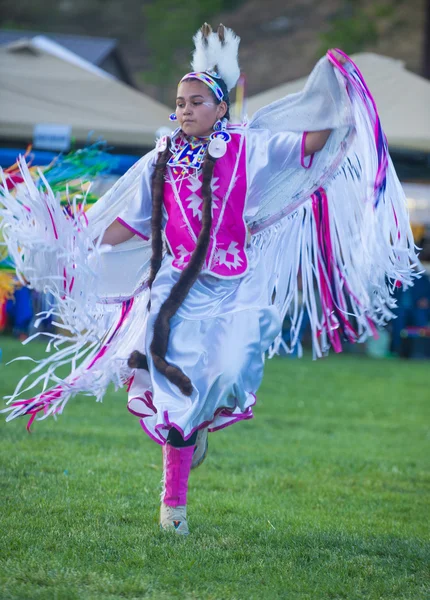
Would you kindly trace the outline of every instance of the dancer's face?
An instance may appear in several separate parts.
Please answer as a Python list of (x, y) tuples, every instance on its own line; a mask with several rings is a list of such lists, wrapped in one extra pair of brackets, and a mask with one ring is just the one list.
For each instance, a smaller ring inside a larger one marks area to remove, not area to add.
[(223, 101), (219, 104), (216, 103), (214, 96), (209, 88), (202, 82), (198, 80), (188, 80), (179, 84), (176, 102), (176, 113), (179, 125), (185, 134), (191, 136), (202, 137), (210, 135), (213, 131), (213, 126), (218, 119), (222, 119), (227, 110), (227, 104)]

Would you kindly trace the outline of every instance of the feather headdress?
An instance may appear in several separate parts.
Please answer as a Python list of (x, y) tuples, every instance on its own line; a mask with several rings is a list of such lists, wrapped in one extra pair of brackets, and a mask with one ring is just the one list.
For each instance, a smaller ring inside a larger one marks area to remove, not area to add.
[(193, 38), (195, 48), (191, 65), (193, 70), (197, 72), (216, 72), (223, 80), (226, 84), (228, 91), (235, 87), (240, 75), (240, 71), (238, 63), (238, 51), (240, 39), (231, 29), (220, 24), (216, 33), (212, 30), (211, 26), (205, 23), (198, 31)]

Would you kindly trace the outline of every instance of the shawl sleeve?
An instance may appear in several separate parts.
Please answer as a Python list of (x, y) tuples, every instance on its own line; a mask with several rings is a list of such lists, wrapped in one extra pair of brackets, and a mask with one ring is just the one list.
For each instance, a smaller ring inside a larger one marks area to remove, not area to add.
[(304, 151), (305, 133), (289, 131), (272, 133), (269, 129), (257, 129), (251, 128), (247, 130), (246, 139), (247, 165), (247, 201), (245, 215), (246, 220), (250, 221), (258, 212), (267, 182), (275, 173), (290, 170), (296, 170), (302, 167), (307, 167), (309, 158), (305, 162)]
[(122, 211), (117, 218), (119, 222), (142, 239), (148, 241), (151, 235), (151, 218), (152, 208), (151, 185), (151, 181), (153, 161), (150, 161), (147, 167), (143, 170), (139, 187), (136, 194), (130, 200), (126, 209)]
[[(4, 178), (0, 191), (0, 209), (1, 225), (9, 253), (13, 258), (18, 276), (25, 285), (50, 294), (54, 300), (48, 312), (60, 328), (56, 333), (45, 334), (48, 338), (47, 350), (56, 349), (37, 364), (19, 383), (9, 401), (7, 421), (24, 414), (30, 416), (28, 429), (38, 414), (42, 418), (62, 411), (69, 399), (81, 392), (94, 395), (100, 401), (109, 385), (121, 386), (131, 375), (125, 360), (134, 345), (147, 316), (148, 294), (146, 284), (151, 252), (148, 242), (137, 236), (114, 248), (101, 244), (104, 230), (122, 214), (139, 233), (146, 236), (150, 211), (150, 196), (147, 192), (155, 151), (143, 157), (106, 192), (86, 213), (83, 209), (82, 196), (69, 198), (72, 210), (65, 210), (41, 172), (34, 179), (24, 159), (20, 160), (20, 170), (23, 181), (15, 195), (10, 194)], [(70, 367), (70, 374), (64, 379), (58, 376), (57, 369), (66, 366)], [(42, 384), (43, 390), (35, 396), (28, 398), (27, 393)]]
[[(379, 118), (376, 105), (362, 75), (354, 63), (345, 55), (346, 64), (339, 64), (334, 56), (329, 54), (316, 65), (303, 91), (280, 100), (258, 111), (250, 123), (249, 128), (269, 130), (273, 136), (283, 132), (300, 132), (332, 129), (331, 134), (323, 150), (316, 153), (307, 170), (290, 163), (276, 169), (266, 170), (264, 184), (259, 187), (258, 206), (248, 223), (252, 235), (252, 243), (260, 249), (269, 275), (269, 297), (273, 298), (282, 318), (290, 321), (290, 337), (288, 345), (279, 336), (270, 353), (276, 353), (281, 345), (291, 352), (300, 342), (300, 329), (306, 312), (309, 318), (315, 358), (321, 356), (331, 347), (337, 352), (341, 352), (343, 342), (364, 341), (368, 335), (377, 335), (377, 329), (393, 317), (392, 309), (395, 305), (393, 293), (397, 286), (410, 287), (417, 275), (418, 262), (408, 216), (405, 196), (389, 156), (387, 143)], [(278, 166), (283, 158), (282, 148), (275, 146), (279, 157), (272, 162)]]
[(124, 243), (111, 247), (108, 252), (104, 252), (99, 260), (98, 270), (97, 287), (99, 299), (110, 303), (121, 302), (138, 294), (145, 286), (149, 271), (149, 265), (151, 254), (151, 219), (152, 209), (151, 180), (155, 154), (151, 153), (139, 170), (139, 176), (134, 185), (130, 186), (124, 200), (123, 208), (116, 218), (121, 224), (135, 234), (132, 239)]

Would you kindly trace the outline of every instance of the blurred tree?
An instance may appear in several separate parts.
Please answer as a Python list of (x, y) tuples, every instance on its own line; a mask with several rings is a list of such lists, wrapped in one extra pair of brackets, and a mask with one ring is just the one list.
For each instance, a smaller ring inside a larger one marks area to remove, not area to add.
[(423, 73), (424, 77), (430, 79), (430, 0), (426, 0), (425, 8), (426, 12), (425, 23), (424, 39), (423, 52)]
[(319, 50), (319, 54), (324, 54), (329, 48), (336, 47), (340, 48), (348, 54), (361, 51), (370, 45), (375, 44), (378, 40), (379, 36), (378, 25), (381, 20), (386, 19), (390, 19), (394, 13), (394, 7), (391, 2), (371, 3), (367, 5), (363, 5), (359, 0), (344, 0), (342, 11), (332, 20), (329, 30), (320, 35), (321, 45)]
[(146, 81), (160, 85), (168, 85), (185, 66), (189, 62), (186, 57), (186, 50), (192, 51), (192, 45), (191, 40), (194, 33), (205, 21), (210, 22), (211, 17), (225, 10), (230, 10), (244, 0), (189, 0), (185, 3), (181, 0), (157, 0), (144, 6), (143, 11), (146, 18), (146, 40), (150, 50), (152, 68), (144, 73)]

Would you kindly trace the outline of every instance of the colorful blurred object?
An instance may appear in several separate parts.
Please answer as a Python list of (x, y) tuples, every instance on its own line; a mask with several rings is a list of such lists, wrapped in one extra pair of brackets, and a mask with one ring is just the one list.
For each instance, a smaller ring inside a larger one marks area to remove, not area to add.
[[(69, 198), (83, 192), (86, 196), (86, 204), (91, 205), (98, 199), (96, 195), (88, 191), (97, 178), (110, 172), (117, 166), (118, 158), (108, 153), (104, 142), (99, 142), (82, 149), (58, 156), (47, 166), (42, 167), (32, 164), (33, 158), (31, 151), (31, 146), (27, 148), (25, 155), (30, 166), (30, 172), (38, 186), (40, 182), (40, 172), (45, 177), (54, 193), (60, 194), (61, 200), (65, 205), (69, 204)], [(22, 183), (22, 178), (16, 162), (15, 164), (5, 170), (6, 180), (9, 190)]]
[[(32, 147), (28, 146), (24, 155), (30, 167), (30, 172), (37, 186), (43, 185), (40, 175), (42, 174), (46, 179), (54, 193), (59, 195), (62, 203), (67, 211), (73, 210), (73, 200), (82, 197), (82, 203), (77, 202), (75, 205), (78, 210), (82, 210), (82, 204), (85, 200), (85, 210), (98, 200), (97, 182), (117, 167), (118, 158), (108, 153), (104, 142), (98, 142), (82, 149), (58, 156), (47, 166), (32, 165), (33, 160)], [(13, 261), (9, 256), (4, 242), (0, 223), (0, 313), (5, 313), (2, 309), (8, 299), (12, 298), (16, 289), (22, 286), (16, 277)], [(2, 172), (9, 190), (14, 190), (23, 180), (16, 162)], [(0, 331), (2, 326), (0, 317)]]
[(241, 73), (237, 83), (236, 90), (236, 102), (234, 108), (234, 117), (236, 122), (241, 123), (243, 122), (246, 115), (246, 78), (244, 73)]
[(0, 265), (0, 307), (5, 303), (5, 301), (12, 297), (15, 289), (15, 280), (14, 271), (10, 270), (2, 269)]

